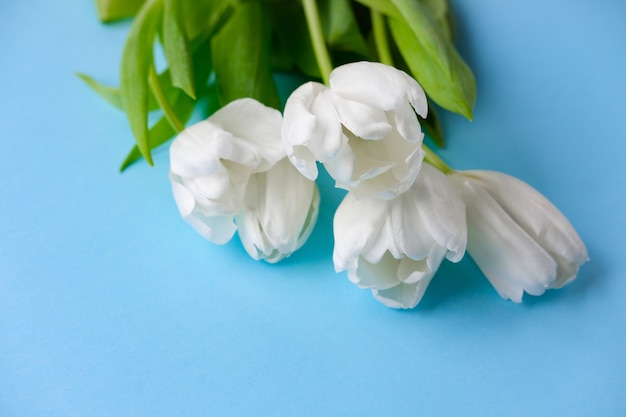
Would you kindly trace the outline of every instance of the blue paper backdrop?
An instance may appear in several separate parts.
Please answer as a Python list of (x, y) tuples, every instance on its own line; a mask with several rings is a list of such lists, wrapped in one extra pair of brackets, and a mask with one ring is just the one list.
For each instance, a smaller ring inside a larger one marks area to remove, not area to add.
[(221, 247), (207, 243), (182, 221), (170, 195), (167, 149), (155, 154), (155, 169), (138, 163), (121, 176), (116, 169), (133, 142), (124, 116), (103, 102), (73, 75), (78, 69), (114, 85), (128, 24), (100, 25), (91, 1), (3, 1), (0, 5), (0, 302), (0, 416), (351, 416), (626, 416), (626, 215), (626, 122), (626, 2), (539, 0), (508, 2), (489, 0), (455, 0), (460, 50), (475, 71), (479, 90), (473, 123), (449, 114), (442, 119), (450, 146), (441, 155), (455, 167), (494, 169), (516, 175), (539, 189), (567, 215), (588, 246), (591, 259), (572, 285), (539, 298), (527, 297), (520, 306), (500, 299), (470, 260), (444, 265), (415, 311), (388, 310), (349, 282), (344, 274), (333, 273), (331, 215), (343, 194), (322, 177), (323, 210), (314, 234), (302, 250), (283, 263), (272, 266), (247, 259), (237, 240)]

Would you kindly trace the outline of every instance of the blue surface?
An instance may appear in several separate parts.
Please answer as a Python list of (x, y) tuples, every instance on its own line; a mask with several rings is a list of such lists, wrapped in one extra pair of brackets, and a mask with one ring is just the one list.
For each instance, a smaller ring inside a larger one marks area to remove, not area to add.
[(304, 249), (275, 267), (248, 259), (237, 241), (221, 247), (204, 242), (178, 215), (167, 178), (167, 150), (156, 153), (154, 170), (138, 163), (121, 176), (116, 170), (132, 142), (125, 118), (82, 85), (72, 72), (79, 70), (116, 84), (119, 60), (128, 25), (100, 26), (91, 1), (1, 2), (0, 115), (2, 122), (0, 173), (0, 417), (61, 416), (439, 416), (626, 416), (626, 192), (626, 79), (626, 3), (618, 1), (533, 1), (455, 0), (460, 48), (477, 75), (479, 94), (473, 123), (453, 115), (443, 116), (450, 147), (441, 154), (454, 167), (496, 169), (518, 176), (540, 190), (569, 217), (588, 247), (591, 259), (572, 285), (539, 298), (527, 297), (521, 306), (500, 299), (470, 260), (442, 266), (418, 308), (408, 313), (387, 309), (332, 269), (331, 215), (341, 196), (325, 177), (322, 182), (323, 204), (319, 224)]

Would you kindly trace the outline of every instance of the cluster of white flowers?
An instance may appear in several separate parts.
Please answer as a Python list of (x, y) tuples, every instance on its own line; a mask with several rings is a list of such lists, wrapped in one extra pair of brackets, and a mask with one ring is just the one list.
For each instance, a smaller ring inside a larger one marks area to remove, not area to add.
[(315, 223), (319, 207), (319, 193), (314, 181), (318, 174), (317, 162), (321, 163), (339, 187), (349, 191), (334, 216), (334, 262), (337, 272), (347, 270), (349, 279), (362, 288), (369, 288), (377, 300), (392, 308), (411, 308), (417, 305), (444, 258), (457, 263), (467, 250), (501, 296), (520, 303), (524, 292), (538, 296), (548, 288), (558, 288), (571, 281), (587, 258), (586, 248), (568, 221), (546, 198), (524, 182), (504, 174), (487, 171), (455, 171), (447, 175), (425, 162), (422, 147), (423, 134), (416, 113), (425, 118), (427, 111), (427, 98), (418, 83), (404, 72), (379, 63), (359, 62), (338, 67), (331, 73), (329, 87), (311, 81), (301, 86), (287, 99), (284, 115), (249, 98), (232, 102), (207, 119), (185, 130), (174, 141), (170, 149), (172, 187), (181, 215), (203, 236), (216, 243), (226, 243), (237, 231), (247, 252), (254, 258), (274, 262), (290, 255), (306, 241)]

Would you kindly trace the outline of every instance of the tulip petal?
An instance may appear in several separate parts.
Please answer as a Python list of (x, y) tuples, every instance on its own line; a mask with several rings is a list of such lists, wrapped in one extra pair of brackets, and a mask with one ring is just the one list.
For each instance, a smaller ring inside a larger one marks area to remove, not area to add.
[(372, 242), (378, 242), (381, 230), (385, 222), (388, 206), (386, 201), (371, 199), (358, 201), (352, 193), (348, 193), (336, 210), (333, 223), (334, 239), (335, 241), (333, 255), (335, 270), (339, 272), (348, 268)]
[(319, 195), (315, 183), (306, 179), (284, 158), (275, 165), (267, 172), (255, 174), (250, 178), (246, 192), (245, 206), (241, 214), (237, 216), (238, 232), (245, 249), (254, 259), (264, 259), (270, 262), (276, 262), (290, 255), (304, 243), (315, 222), (319, 205)]
[(373, 140), (379, 140), (385, 137), (391, 131), (392, 127), (388, 121), (385, 112), (379, 108), (356, 101), (346, 99), (333, 93), (332, 100), (337, 116), (340, 122), (351, 132), (356, 136), (362, 139)]
[(350, 274), (352, 281), (362, 288), (381, 289), (387, 289), (401, 284), (397, 276), (397, 272), (400, 260), (393, 257), (389, 252), (385, 252), (381, 259), (374, 263), (370, 262), (363, 258), (359, 258), (357, 269)]
[[(277, 110), (266, 106), (255, 100), (248, 98), (242, 98), (234, 101), (221, 108), (211, 116), (211, 122), (218, 126), (226, 132), (230, 132), (236, 141), (244, 141), (235, 149), (254, 149), (260, 158), (269, 163), (265, 170), (282, 158), (284, 154), (281, 138), (282, 114)], [(237, 160), (232, 158), (228, 159)]]
[(466, 171), (466, 175), (479, 179), (488, 191), (503, 209), (532, 237), (544, 248), (552, 254), (579, 265), (588, 260), (587, 249), (573, 227), (561, 212), (548, 200), (536, 190), (526, 183), (514, 177), (502, 173), (490, 171)]
[(175, 201), (182, 217), (188, 216), (193, 210), (195, 206), (195, 200), (193, 194), (186, 189), (180, 182), (180, 178), (170, 174), (172, 189)]
[(425, 228), (436, 243), (448, 250), (447, 258), (454, 262), (460, 261), (465, 252), (467, 241), (467, 228), (464, 202), (446, 176), (435, 168), (428, 164), (423, 164), (419, 175), (420, 179), (415, 182), (414, 189), (410, 195), (419, 200), (415, 201), (419, 215), (423, 220)]
[(225, 244), (232, 238), (237, 228), (234, 222), (234, 215), (215, 215), (212, 213), (208, 213), (200, 207), (196, 206), (196, 209), (188, 216), (183, 218), (202, 236), (213, 243), (220, 244)]
[(232, 136), (227, 132), (221, 131), (218, 127), (207, 120), (205, 120), (191, 126), (180, 133), (170, 146), (170, 168), (171, 172), (180, 177), (184, 178), (205, 175), (210, 175), (217, 169), (219, 158), (228, 157), (232, 154), (233, 146)]
[(456, 173), (450, 178), (458, 184), (457, 188), (465, 200), (467, 211), (468, 235), (468, 251), (478, 266), (502, 297), (520, 303), (524, 292), (534, 295), (541, 295), (557, 277), (557, 264), (547, 252), (513, 220), (491, 195), (478, 184)]
[(309, 82), (296, 89), (288, 98), (285, 107), (283, 124), (281, 133), (284, 148), (291, 162), (303, 175), (312, 180), (317, 179), (318, 171), (314, 161), (318, 160), (322, 162), (333, 157), (341, 146), (341, 126), (325, 92), (327, 88), (319, 83)]
[(415, 307), (421, 300), (433, 276), (431, 275), (415, 283), (411, 284), (406, 284), (402, 283), (388, 289), (381, 290), (373, 288), (372, 293), (375, 299), (376, 299), (388, 307), (400, 309), (410, 309)]
[(412, 106), (407, 102), (402, 102), (395, 110), (393, 114), (395, 126), (401, 136), (408, 140), (422, 142), (424, 136), (418, 119)]
[(427, 105), (425, 93), (416, 81), (405, 73), (393, 67), (373, 62), (356, 62), (337, 67), (331, 72), (329, 84), (332, 90), (345, 98), (380, 108), (387, 111), (397, 108), (401, 102), (408, 100), (416, 111), (421, 115), (425, 115), (427, 111)]

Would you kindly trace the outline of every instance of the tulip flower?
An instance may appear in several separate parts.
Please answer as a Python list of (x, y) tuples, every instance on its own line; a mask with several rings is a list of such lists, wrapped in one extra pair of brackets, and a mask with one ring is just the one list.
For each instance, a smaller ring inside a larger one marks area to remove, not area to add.
[(282, 116), (279, 112), (251, 99), (239, 99), (222, 108), (207, 119), (188, 128), (179, 134), (170, 147), (170, 178), (176, 203), (183, 218), (200, 234), (210, 241), (220, 244), (228, 242), (237, 230), (246, 250), (254, 258), (275, 262), (289, 255), (303, 244), (314, 225), (319, 204), (319, 194), (315, 184), (305, 178), (289, 164), (282, 147), (280, 135)]
[(288, 256), (300, 247), (308, 238), (315, 224), (318, 214), (320, 198), (318, 189), (315, 183), (302, 176), (292, 165), (287, 158), (283, 158), (268, 171), (252, 175), (249, 181), (243, 208), (236, 218), (238, 233), (246, 251), (255, 259), (263, 259), (272, 263), (276, 262)]
[(580, 265), (589, 260), (585, 246), (568, 220), (539, 192), (521, 180), (499, 172), (477, 170), (456, 172), (449, 177), (463, 198), (467, 208), (468, 236), (468, 252), (502, 298), (520, 303), (524, 293), (541, 296), (547, 288), (560, 288), (576, 278)]
[(427, 113), (427, 101), (423, 90), (413, 78), (398, 69), (380, 63), (358, 62), (339, 66), (330, 73), (330, 88), (315, 82), (306, 83), (294, 91), (286, 102), (282, 135), (287, 155), (296, 168), (307, 178), (314, 180), (318, 174), (316, 161), (323, 163), (326, 169), (336, 182), (337, 187), (351, 191), (358, 198), (374, 196), (381, 198), (390, 199), (410, 188), (419, 170), (424, 156), (421, 147), (423, 135), (416, 113), (424, 117)]
[(395, 308), (413, 308), (418, 304), (444, 257), (456, 263), (464, 256), (467, 235), (464, 203), (445, 176), (439, 171), (428, 164), (424, 164), (413, 185), (404, 193), (391, 200), (380, 199), (374, 197), (359, 199), (352, 193), (348, 193), (337, 210), (334, 220), (335, 244), (333, 258), (337, 273), (347, 269), (349, 279), (360, 287), (371, 289), (373, 296), (385, 305)]

